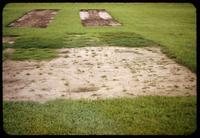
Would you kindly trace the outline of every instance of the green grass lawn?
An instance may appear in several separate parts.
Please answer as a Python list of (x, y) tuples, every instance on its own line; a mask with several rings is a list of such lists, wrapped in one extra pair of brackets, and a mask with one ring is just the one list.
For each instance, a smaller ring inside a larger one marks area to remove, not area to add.
[(116, 134), (120, 135), (124, 134), (141, 135), (161, 134), (172, 135), (188, 135), (193, 133), (196, 129), (196, 97), (140, 97), (138, 98), (128, 98), (108, 100), (100, 100), (94, 101), (80, 100), (76, 101), (72, 100), (58, 100), (50, 101), (44, 104), (25, 102), (4, 102), (3, 107), (3, 114), (4, 130), (9, 134), (26, 134), (30, 135), (39, 134), (81, 134), (85, 135), (94, 134)]
[[(3, 59), (24, 60), (30, 59), (39, 60), (55, 58), (57, 55), (55, 49), (59, 48), (68, 47), (99, 46), (99, 45), (136, 47), (153, 46), (160, 46), (167, 55), (196, 73), (196, 10), (191, 4), (183, 3), (176, 4), (174, 3), (138, 3), (130, 4), (114, 3), (110, 4), (106, 3), (94, 3), (86, 4), (70, 3), (66, 4), (62, 3), (47, 3), (43, 4), (31, 3), (20, 3), (16, 4), (12, 3), (5, 6), (3, 10), (3, 35), (18, 35), (21, 37), (13, 44), (4, 44), (2, 48), (15, 48), (16, 50), (13, 54), (3, 53)], [(9, 134), (168, 134), (192, 134), (196, 129), (196, 96), (189, 97), (155, 97), (123, 98), (119, 99), (90, 101), (84, 100), (60, 100), (50, 101), (44, 104), (28, 102), (15, 102), (3, 101), (3, 129)], [(51, 22), (47, 28), (12, 28), (6, 27), (10, 22), (16, 19), (32, 9), (60, 9), (54, 20)], [(79, 9), (105, 9), (116, 19), (123, 25), (115, 27), (82, 27), (79, 15)]]

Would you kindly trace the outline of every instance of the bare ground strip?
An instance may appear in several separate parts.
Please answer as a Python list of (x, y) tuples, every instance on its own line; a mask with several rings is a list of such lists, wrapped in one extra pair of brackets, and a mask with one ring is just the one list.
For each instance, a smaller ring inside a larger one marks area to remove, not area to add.
[(7, 26), (12, 27), (29, 27), (42, 28), (46, 28), (51, 21), (53, 20), (55, 15), (57, 14), (58, 10), (56, 9), (37, 9), (33, 10), (27, 13), (18, 19), (14, 21)]
[(80, 16), (83, 26), (117, 26), (122, 25), (119, 22), (112, 18), (110, 14), (104, 9), (84, 9), (80, 10)]
[(6, 43), (11, 44), (15, 43), (16, 39), (20, 36), (14, 35), (6, 35), (8, 36), (3, 36), (3, 43)]
[(7, 60), (3, 62), (3, 100), (24, 100), (44, 102), (48, 100), (59, 98), (74, 99), (79, 99), (83, 98), (88, 99), (101, 99), (121, 97), (150, 96), (185, 96), (196, 95), (196, 74), (191, 72), (190, 70), (183, 66), (178, 64), (164, 55), (159, 48), (148, 47), (142, 48), (104, 47), (86, 47), (82, 48), (72, 48), (58, 49), (59, 57), (49, 61), (17, 61)]

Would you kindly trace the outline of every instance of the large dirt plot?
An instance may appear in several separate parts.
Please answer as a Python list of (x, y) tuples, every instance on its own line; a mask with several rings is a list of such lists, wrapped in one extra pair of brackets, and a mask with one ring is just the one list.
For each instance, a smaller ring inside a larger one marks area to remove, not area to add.
[(134, 48), (116, 47), (86, 47), (82, 48), (68, 48), (58, 49), (59, 55), (58, 57), (49, 61), (17, 61), (7, 60), (3, 62), (3, 100), (25, 100), (43, 102), (57, 98), (76, 99), (101, 99), (123, 97), (150, 96), (185, 96), (196, 95), (196, 74), (191, 72), (190, 70), (165, 56), (157, 47)]

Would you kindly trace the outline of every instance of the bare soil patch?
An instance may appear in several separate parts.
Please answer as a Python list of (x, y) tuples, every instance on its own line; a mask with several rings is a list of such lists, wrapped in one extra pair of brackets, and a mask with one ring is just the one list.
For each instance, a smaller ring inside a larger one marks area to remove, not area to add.
[(11, 48), (6, 48), (2, 51), (5, 53), (12, 54), (14, 51), (15, 53), (15, 49)]
[(6, 43), (11, 44), (15, 43), (16, 39), (19, 37), (14, 35), (13, 35), (9, 35), (7, 36), (3, 36), (3, 43)]
[(119, 22), (112, 18), (110, 14), (104, 9), (84, 9), (80, 10), (80, 16), (83, 26), (117, 26), (122, 25)]
[[(164, 55), (159, 48), (152, 47), (140, 48), (110, 47), (86, 47), (82, 48), (72, 48), (58, 49), (59, 57), (49, 61), (15, 61), (7, 60), (3, 62), (3, 100), (26, 100), (44, 102), (48, 100), (59, 98), (74, 99), (79, 99), (83, 98), (88, 99), (101, 99), (121, 97), (150, 96), (185, 96), (196, 95), (196, 74), (191, 72), (190, 70), (183, 66), (178, 64)], [(93, 57), (94, 54), (97, 55)]]
[(58, 10), (56, 9), (36, 9), (34, 10), (29, 12), (24, 15), (18, 19), (14, 21), (7, 26), (12, 27), (29, 27), (42, 28), (46, 28), (51, 21), (53, 20), (55, 15), (57, 14)]

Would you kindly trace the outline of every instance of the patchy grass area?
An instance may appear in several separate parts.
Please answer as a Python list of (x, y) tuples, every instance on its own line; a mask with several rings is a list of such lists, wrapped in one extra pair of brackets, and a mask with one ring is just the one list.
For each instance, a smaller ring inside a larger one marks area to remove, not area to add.
[(68, 33), (64, 34), (62, 40), (61, 38), (57, 39), (55, 38), (53, 41), (46, 39), (34, 37), (26, 38), (21, 38), (17, 39), (15, 44), (10, 45), (8, 44), (4, 45), (4, 49), (7, 48), (22, 48), (26, 49), (31, 48), (52, 48), (54, 49), (68, 47), (66, 48), (73, 47), (77, 47), (96, 46), (100, 46), (104, 45), (109, 46), (122, 46), (133, 47), (150, 46), (154, 46), (159, 45), (154, 42), (150, 40), (144, 38), (140, 35), (134, 33), (128, 32), (118, 32), (116, 33), (112, 32), (110, 33)]
[[(183, 3), (146, 3), (126, 3), (114, 3), (110, 4), (106, 3), (91, 3), (93, 4), (85, 3), (80, 4), (74, 3), (61, 4), (49, 3), (40, 4), (34, 3), (22, 3), (14, 4), (12, 3), (5, 6), (3, 10), (3, 35), (20, 35), (20, 39), (14, 44), (18, 47), (25, 47), (53, 48), (68, 47), (70, 43), (68, 40), (66, 33), (82, 33), (86, 34), (91, 33), (92, 35), (100, 33), (108, 33), (106, 42), (110, 44), (120, 44), (123, 46), (131, 46), (133, 40), (123, 39), (107, 40), (111, 37), (109, 33), (117, 33), (112, 36), (118, 37), (121, 32), (132, 33), (140, 34), (143, 38), (154, 41), (162, 46), (163, 51), (180, 63), (185, 65), (193, 71), (196, 71), (196, 10), (191, 4)], [(49, 24), (48, 28), (43, 29), (33, 28), (12, 28), (6, 27), (9, 23), (18, 18), (28, 11), (33, 9), (60, 9), (54, 20)], [(83, 27), (79, 15), (79, 9), (106, 9), (110, 13), (112, 17), (119, 21), (123, 25), (116, 27)], [(88, 41), (83, 45), (87, 46), (94, 43)], [(76, 46), (76, 43), (72, 43), (72, 47)], [(78, 43), (83, 41), (77, 41)], [(95, 38), (95, 40), (99, 37)]]
[(89, 34), (84, 33), (80, 34), (81, 33), (76, 33), (66, 34), (64, 38), (64, 46), (67, 47), (76, 47), (93, 46), (120, 46), (135, 47), (150, 46), (154, 46), (159, 45), (154, 42), (150, 40), (144, 38), (140, 35), (133, 33), (122, 32), (118, 32), (116, 33), (113, 32), (109, 33), (87, 33)]
[(46, 49), (48, 48), (44, 49), (34, 48), (25, 49), (19, 48), (21, 49), (17, 49), (12, 53), (8, 53), (4, 52), (3, 55), (3, 60), (9, 59), (16, 60), (27, 60), (31, 59), (36, 60), (45, 60), (55, 58), (57, 56), (57, 52), (55, 50), (51, 49)]
[(85, 135), (94, 134), (132, 134), (136, 135), (151, 134), (168, 134), (166, 135), (191, 134), (196, 130), (196, 97), (140, 97), (138, 98), (103, 100), (92, 101), (82, 100), (77, 101), (71, 100), (60, 100), (50, 101), (44, 104), (25, 102), (4, 102), (3, 107), (3, 118), (4, 130), (9, 134), (17, 134), (15, 135), (26, 134), (30, 135), (37, 134), (87, 134)]

